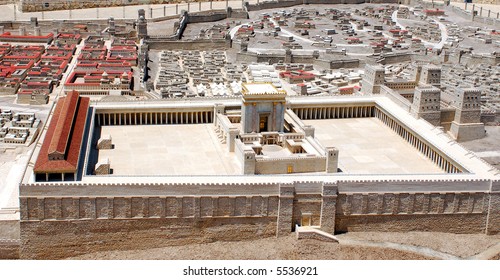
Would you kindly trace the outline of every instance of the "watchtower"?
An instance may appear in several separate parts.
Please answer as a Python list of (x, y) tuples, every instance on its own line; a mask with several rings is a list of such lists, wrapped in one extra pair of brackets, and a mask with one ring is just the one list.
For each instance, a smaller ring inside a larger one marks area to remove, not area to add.
[(417, 118), (422, 118), (435, 126), (441, 126), (440, 97), (441, 91), (437, 88), (433, 86), (417, 86), (413, 98), (413, 102), (411, 106), (411, 114)]
[(367, 64), (365, 68), (365, 72), (363, 76), (362, 83), (362, 87), (361, 92), (368, 94), (380, 94), (380, 86), (384, 84), (385, 76), (385, 71), (383, 67), (376, 65), (369, 65)]
[(433, 65), (428, 65), (422, 66), (422, 71), (418, 81), (422, 84), (424, 84), (431, 85), (436, 87), (440, 87), (441, 83), (441, 68)]
[(450, 132), (458, 141), (467, 141), (482, 138), (485, 134), (484, 124), (480, 122), (481, 106), (480, 100), (481, 96), (481, 90), (474, 88), (458, 88), (456, 92), (458, 94), (454, 104), (457, 109), (455, 113), (454, 121), (452, 122)]

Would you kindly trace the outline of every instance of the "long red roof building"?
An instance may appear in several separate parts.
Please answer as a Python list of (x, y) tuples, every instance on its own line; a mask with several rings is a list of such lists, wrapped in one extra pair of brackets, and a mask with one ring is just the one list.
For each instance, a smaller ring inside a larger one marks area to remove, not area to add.
[(65, 174), (67, 173), (76, 174), (80, 155), (87, 116), (90, 103), (90, 99), (85, 97), (80, 97), (78, 92), (74, 91), (59, 99), (57, 104), (34, 168), (35, 175), (47, 174), (47, 178), (51, 174)]

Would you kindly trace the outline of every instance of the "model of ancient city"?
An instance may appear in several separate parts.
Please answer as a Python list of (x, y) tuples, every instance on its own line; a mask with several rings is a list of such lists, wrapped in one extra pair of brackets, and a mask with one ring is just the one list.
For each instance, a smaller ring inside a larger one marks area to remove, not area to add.
[[(432, 259), (498, 259), (500, 239), (500, 4), (498, 0), (477, 2), (365, 0), (206, 1), (196, 2), (149, 1), (20, 1), (0, 1), (2, 20), (0, 24), (0, 257), (28, 259), (107, 258), (106, 252), (176, 248), (197, 244), (211, 253), (211, 242), (223, 242), (228, 250), (207, 258)], [(200, 258), (192, 255), (131, 255), (116, 253), (115, 258)], [(251, 251), (260, 246), (277, 248), (272, 256)], [(301, 250), (299, 255), (286, 251), (289, 243)], [(239, 248), (245, 248), (249, 255), (241, 255)]]

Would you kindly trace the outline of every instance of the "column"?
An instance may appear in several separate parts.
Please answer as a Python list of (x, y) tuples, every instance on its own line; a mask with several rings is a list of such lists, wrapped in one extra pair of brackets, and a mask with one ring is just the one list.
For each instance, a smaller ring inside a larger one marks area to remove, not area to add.
[(336, 200), (337, 201), (338, 188), (336, 184), (329, 185), (325, 184), (322, 188), (322, 200), (320, 220), (320, 225), (322, 230), (333, 235), (335, 231)]
[(201, 214), (201, 198), (200, 196), (196, 196), (195, 198), (194, 196), (194, 218), (196, 219), (200, 218)]
[(288, 185), (284, 183), (279, 185), (280, 193), (279, 198), (278, 213), (278, 217), (276, 233), (277, 236), (285, 236), (289, 234), (292, 230), (293, 224), (293, 204), (295, 188), (293, 184), (289, 183)]
[(486, 223), (486, 234), (490, 235), (494, 234), (498, 234), (500, 231), (500, 181), (492, 181), (491, 183), (489, 195), (489, 201), (487, 218)]
[(44, 208), (45, 203), (44, 198), (37, 198), (38, 205), (38, 212), (37, 219), (40, 220), (44, 220), (45, 209)]

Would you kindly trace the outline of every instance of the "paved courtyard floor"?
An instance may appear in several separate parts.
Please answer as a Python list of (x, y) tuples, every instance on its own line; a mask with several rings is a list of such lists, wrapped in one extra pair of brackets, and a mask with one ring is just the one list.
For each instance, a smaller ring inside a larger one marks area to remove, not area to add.
[(352, 174), (399, 174), (440, 173), (444, 172), (433, 163), (376, 118), (352, 118), (348, 119), (310, 120), (303, 120), (304, 124), (309, 124), (315, 127), (315, 136), (324, 147), (331, 146), (339, 148), (339, 166), (344, 172)]
[(114, 150), (99, 150), (99, 161), (103, 158), (109, 158), (113, 175), (129, 175), (133, 176), (142, 175), (233, 175), (240, 174), (241, 167), (234, 153), (228, 153), (226, 145), (220, 143), (213, 130), (213, 124), (196, 124), (192, 125), (152, 125), (130, 126), (103, 126), (101, 135), (111, 135)]

